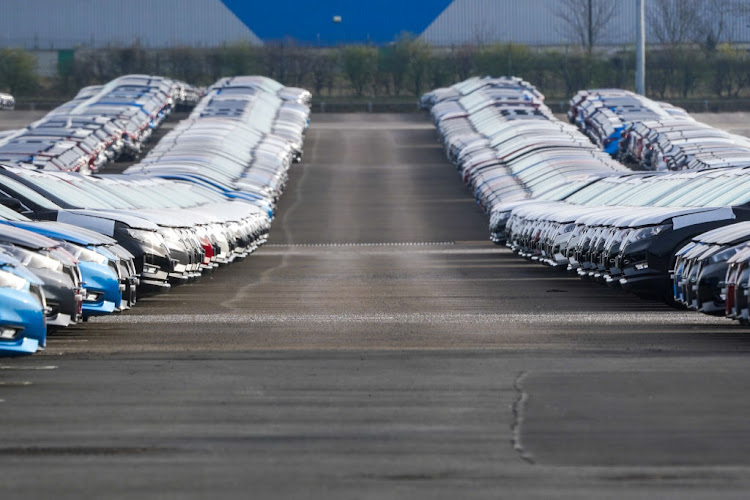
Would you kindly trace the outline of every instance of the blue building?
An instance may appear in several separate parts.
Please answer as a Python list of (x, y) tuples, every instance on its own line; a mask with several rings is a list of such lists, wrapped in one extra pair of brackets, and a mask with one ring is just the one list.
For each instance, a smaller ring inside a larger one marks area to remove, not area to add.
[[(386, 44), (405, 31), (418, 35), (434, 46), (448, 46), (469, 43), (512, 43), (540, 46), (564, 45), (577, 43), (559, 17), (560, 0), (271, 0), (33, 0), (3, 0), (0, 21), (0, 47), (18, 47), (39, 51), (56, 51), (80, 48), (125, 47), (136, 43), (145, 48), (160, 48), (176, 46), (215, 47), (240, 41), (253, 44), (289, 39), (308, 45), (330, 46), (345, 43), (363, 43)], [(635, 16), (635, 0), (594, 0), (598, 2), (610, 1), (616, 7), (598, 45), (620, 46), (633, 43)], [(750, 43), (749, 18), (714, 9), (704, 9), (704, 16), (721, 16), (721, 42)], [(750, 11), (750, 0), (738, 0), (745, 5)], [(651, 42), (656, 39), (651, 32), (646, 38)]]
[(403, 31), (420, 34), (451, 4), (452, 0), (321, 0), (314, 1), (282, 0), (271, 2), (253, 2), (245, 0), (221, 0), (231, 11), (262, 40), (278, 40), (289, 37), (308, 44), (331, 45), (356, 42), (382, 44), (390, 42)]

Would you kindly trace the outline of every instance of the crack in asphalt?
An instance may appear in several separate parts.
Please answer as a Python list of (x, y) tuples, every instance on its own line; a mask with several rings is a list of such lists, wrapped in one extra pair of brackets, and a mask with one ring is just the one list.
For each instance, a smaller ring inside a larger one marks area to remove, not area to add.
[(514, 380), (513, 387), (517, 395), (512, 407), (513, 420), (511, 425), (512, 437), (512, 444), (514, 449), (523, 461), (533, 465), (535, 463), (532, 455), (524, 449), (522, 438), (522, 427), (525, 417), (526, 402), (528, 401), (528, 394), (523, 390), (522, 385), (523, 380), (527, 377), (528, 372), (522, 370)]
[[(262, 284), (269, 281), (271, 275), (287, 267), (288, 265), (289, 254), (283, 252), (281, 261), (278, 265), (270, 267), (261, 272), (257, 280), (250, 283), (238, 289), (234, 296), (226, 302), (226, 307), (231, 310), (238, 304), (244, 303), (244, 297), (249, 290)], [(293, 241), (293, 237), (290, 230), (287, 221), (293, 211), (294, 212), (303, 199), (302, 187), (305, 183), (308, 172), (308, 168), (303, 168), (300, 180), (296, 183), (295, 194), (295, 201), (282, 217), (281, 224), (287, 241)], [(257, 251), (262, 252), (266, 245), (265, 244)], [(269, 232), (273, 230), (273, 220)], [(297, 169), (304, 166), (298, 165)]]

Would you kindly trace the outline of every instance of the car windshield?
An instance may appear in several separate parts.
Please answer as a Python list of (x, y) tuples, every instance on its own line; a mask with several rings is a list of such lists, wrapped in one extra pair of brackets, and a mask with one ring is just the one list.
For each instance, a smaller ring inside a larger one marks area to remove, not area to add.
[(195, 206), (195, 202), (183, 197), (176, 196), (172, 187), (168, 184), (164, 184), (144, 183), (142, 187), (146, 191), (153, 193), (154, 198), (159, 198), (159, 203), (165, 208), (189, 208)]
[(73, 179), (74, 184), (92, 194), (106, 201), (111, 205), (119, 209), (132, 209), (136, 207), (122, 198), (102, 187), (102, 183), (92, 179), (81, 177), (77, 177)]
[(133, 183), (116, 181), (108, 179), (101, 182), (102, 188), (107, 190), (114, 195), (120, 197), (136, 207), (149, 209), (154, 208), (166, 208), (162, 201), (164, 196), (160, 193), (153, 193), (139, 185), (137, 186)]
[(197, 184), (174, 183), (174, 189), (178, 192), (190, 192), (199, 203), (221, 202), (226, 201), (226, 198), (222, 195), (211, 189), (201, 185)]
[(574, 204), (585, 204), (603, 192), (604, 192), (613, 187), (614, 183), (606, 181), (599, 181), (587, 186), (565, 199), (565, 201)]
[[(713, 193), (722, 193), (728, 180), (724, 177), (710, 179), (704, 178), (698, 178), (684, 184), (684, 185), (665, 196), (653, 204), (655, 206), (691, 206), (694, 199), (701, 196), (709, 196)], [(698, 189), (696, 182), (702, 183)]]
[(750, 202), (750, 179), (748, 179), (743, 182), (739, 182), (735, 188), (714, 200), (716, 206), (726, 206), (743, 205)]
[(671, 179), (663, 178), (649, 186), (648, 185), (645, 189), (639, 190), (629, 199), (627, 205), (640, 206), (648, 206), (657, 200), (679, 187), (686, 182), (684, 179)]
[(601, 190), (597, 195), (587, 200), (584, 204), (591, 206), (604, 205), (610, 205), (612, 200), (617, 200), (633, 192), (633, 186), (635, 185), (629, 182), (609, 183), (602, 183), (607, 185), (606, 189)]
[(557, 186), (542, 192), (537, 195), (537, 198), (545, 200), (555, 201), (564, 199), (573, 193), (590, 183), (589, 180), (574, 182)]
[(61, 207), (49, 200), (38, 192), (19, 182), (9, 177), (4, 176), (0, 176), (0, 189), (6, 187), (16, 193), (20, 196), (27, 199), (31, 202), (45, 209), (52, 210), (60, 210)]
[(71, 206), (89, 209), (108, 210), (118, 208), (96, 197), (66, 181), (52, 176), (42, 175), (34, 175), (30, 180), (44, 190), (59, 198)]
[(718, 199), (722, 197), (737, 186), (738, 178), (720, 178), (720, 180), (714, 179), (710, 182), (708, 180), (700, 179), (696, 182), (692, 184), (692, 189), (678, 198), (671, 201), (668, 206), (697, 206), (718, 205)]

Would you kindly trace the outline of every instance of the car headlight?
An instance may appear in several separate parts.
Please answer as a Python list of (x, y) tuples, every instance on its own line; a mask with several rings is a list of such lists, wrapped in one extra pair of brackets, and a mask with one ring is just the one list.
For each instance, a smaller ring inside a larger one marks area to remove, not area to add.
[(26, 266), (31, 268), (44, 269), (60, 272), (63, 270), (63, 264), (58, 260), (41, 254), (41, 253), (10, 245), (4, 246), (3, 247), (6, 251), (15, 257)]
[(164, 237), (155, 231), (151, 231), (135, 229), (126, 229), (126, 233), (137, 240), (148, 244), (154, 246), (161, 247), (165, 247), (166, 243)]
[(87, 249), (96, 253), (104, 257), (109, 261), (119, 261), (120, 257), (116, 254), (103, 246), (95, 246), (91, 247), (87, 247)]
[(634, 230), (628, 235), (626, 243), (632, 243), (638, 241), (643, 240), (654, 237), (673, 226), (667, 224), (665, 225), (652, 226)]
[(565, 225), (558, 228), (557, 233), (559, 235), (561, 235), (573, 232), (575, 228), (576, 229), (577, 225), (575, 223), (572, 223)]
[(492, 226), (497, 226), (507, 222), (511, 216), (512, 211), (496, 211), (491, 214), (490, 218), (490, 222)]
[(720, 251), (715, 254), (710, 256), (707, 260), (711, 263), (725, 262), (738, 253), (741, 250), (737, 247), (732, 247)]
[(573, 228), (574, 229), (571, 229), (572, 233), (571, 237), (574, 238), (580, 237), (583, 232), (585, 228), (585, 225), (581, 224), (575, 224)]
[(26, 288), (27, 281), (23, 278), (6, 271), (0, 270), (0, 287), (6, 288), (10, 288), (18, 290), (22, 290)]
[(100, 254), (87, 248), (68, 243), (64, 245), (65, 249), (75, 256), (78, 260), (86, 262), (91, 262), (103, 265), (108, 265), (109, 260), (107, 258)]
[(161, 228), (158, 234), (163, 237), (165, 244), (171, 249), (181, 250), (185, 248), (183, 241), (183, 236), (180, 231), (176, 230), (172, 228)]

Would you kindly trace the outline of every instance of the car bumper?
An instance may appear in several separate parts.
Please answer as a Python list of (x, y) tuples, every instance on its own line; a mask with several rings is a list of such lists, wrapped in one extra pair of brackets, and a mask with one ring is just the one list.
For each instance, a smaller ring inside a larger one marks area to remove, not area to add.
[(24, 337), (22, 337), (12, 342), (0, 342), (0, 356), (13, 356), (33, 354), (39, 350), (39, 342), (35, 339)]
[(83, 306), (83, 315), (84, 319), (94, 316), (99, 316), (106, 315), (110, 314), (114, 312), (116, 308), (116, 304), (113, 302), (105, 300), (102, 300), (97, 302), (92, 302), (84, 301)]
[(639, 294), (647, 295), (660, 296), (664, 294), (670, 284), (668, 276), (662, 273), (652, 269), (647, 269), (637, 270), (633, 268), (624, 269), (624, 275), (618, 280), (623, 289)]

